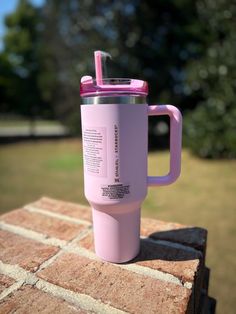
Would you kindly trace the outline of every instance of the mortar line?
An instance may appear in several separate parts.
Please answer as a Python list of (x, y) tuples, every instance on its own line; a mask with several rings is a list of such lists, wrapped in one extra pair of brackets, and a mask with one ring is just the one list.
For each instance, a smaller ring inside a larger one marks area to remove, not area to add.
[(38, 278), (36, 278), (36, 276), (30, 272), (25, 270), (19, 266), (17, 265), (13, 265), (4, 263), (0, 260), (0, 273), (1, 273), (8, 276), (9, 277), (13, 278), (16, 282), (6, 289), (0, 294), (0, 301), (11, 293), (17, 290), (22, 286), (25, 284), (28, 284), (33, 285), (37, 282)]
[[(45, 244), (50, 245), (61, 247), (65, 245), (70, 241), (61, 240), (53, 237), (48, 236), (44, 234), (22, 227), (6, 223), (4, 221), (0, 221), (0, 229), (7, 231), (13, 232), (13, 233), (24, 236), (24, 237), (39, 241)], [(202, 257), (202, 252), (198, 250), (183, 244), (178, 243), (165, 240), (157, 240), (147, 237), (145, 237), (141, 236), (141, 239), (156, 244), (160, 244), (166, 246), (172, 247), (177, 249), (181, 249), (186, 251), (200, 254)], [(85, 230), (81, 232), (78, 236), (71, 240), (74, 242), (76, 240), (80, 240), (86, 236), (87, 235), (82, 233), (89, 233), (92, 229), (91, 225), (88, 225), (88, 229)]]
[(72, 291), (51, 283), (39, 278), (34, 274), (27, 271), (17, 265), (12, 265), (4, 263), (0, 261), (0, 273), (8, 276), (18, 281), (5, 290), (5, 293), (0, 294), (0, 300), (1, 300), (22, 286), (28, 284), (32, 286), (36, 286), (39, 290), (43, 291), (60, 299), (63, 299), (70, 303), (88, 311), (92, 311), (99, 314), (127, 314), (127, 313), (112, 306), (108, 304), (102, 302), (88, 295)]
[(69, 242), (68, 241), (67, 246), (70, 245), (68, 246), (72, 246), (79, 241), (83, 239), (92, 232), (92, 227), (89, 227), (79, 233), (76, 237)]
[(69, 303), (76, 305), (83, 309), (88, 311), (92, 311), (98, 314), (128, 314), (128, 313), (118, 309), (108, 304), (94, 298), (89, 295), (72, 291), (59, 286), (53, 284), (41, 279), (40, 278), (36, 284), (36, 287), (41, 290), (51, 294), (52, 295), (59, 298), (63, 298), (65, 300)]
[(4, 290), (0, 295), (0, 301), (6, 297), (13, 292), (17, 290), (21, 287), (23, 286), (24, 282), (24, 280), (20, 280), (22, 281), (18, 281), (13, 284)]
[[(122, 268), (131, 271), (140, 275), (148, 276), (149, 277), (163, 281), (186, 287), (187, 289), (191, 289), (193, 285), (192, 283), (187, 281), (184, 283), (177, 277), (171, 274), (163, 272), (159, 270), (154, 269), (144, 266), (133, 264), (113, 264), (113, 266)], [(84, 248), (79, 247), (73, 247), (66, 245), (63, 249), (63, 251), (70, 253), (78, 254), (78, 255), (100, 262), (104, 262), (98, 258), (96, 254)]]
[(22, 227), (14, 225), (9, 224), (2, 221), (0, 221), (0, 229), (11, 232), (15, 234), (23, 236), (23, 237), (31, 239), (47, 245), (50, 245), (59, 247), (63, 247), (67, 243), (65, 240), (61, 240), (53, 237), (50, 237), (44, 234)]
[(91, 228), (87, 227), (86, 229), (81, 232), (77, 236), (60, 247), (60, 250), (54, 255), (50, 257), (46, 261), (42, 263), (36, 272), (37, 273), (50, 265), (59, 257), (64, 253), (65, 253), (67, 247), (73, 247), (73, 243), (76, 241), (80, 240), (80, 239), (85, 237), (90, 231), (91, 233)]
[(181, 286), (185, 286), (186, 288), (191, 289), (192, 287), (192, 283), (188, 281), (186, 287), (179, 278), (171, 274), (163, 272), (158, 270), (143, 266), (134, 264), (127, 264), (125, 265), (120, 265), (120, 267), (125, 269), (129, 270), (138, 274), (145, 275), (152, 278), (171, 283)]
[(17, 265), (10, 264), (0, 261), (0, 273), (4, 275), (6, 275), (12, 278), (17, 281), (25, 280), (27, 278), (33, 278), (34, 274)]
[[(64, 252), (68, 252), (76, 254), (95, 260), (99, 260), (99, 258), (92, 252), (84, 248), (78, 247), (80, 246), (74, 247), (73, 245), (78, 238), (81, 236), (79, 235), (69, 242), (64, 241), (54, 238), (47, 238), (42, 234), (20, 227), (0, 222), (0, 226), (2, 229), (16, 233), (40, 242), (46, 244), (58, 246), (62, 249), (46, 261), (40, 266), (40, 270), (41, 269), (49, 265), (59, 256)], [(149, 268), (144, 266), (131, 264), (112, 264), (118, 267), (125, 269), (129, 269), (129, 270), (139, 274), (148, 276), (163, 281), (174, 283), (178, 285), (184, 286), (190, 290), (192, 286), (192, 282), (186, 282), (183, 284), (179, 278), (171, 274), (168, 274), (161, 271)], [(172, 244), (172, 242), (162, 241), (162, 243), (167, 245)], [(157, 241), (150, 240), (155, 243)], [(87, 229), (88, 233), (91, 230)]]
[(87, 227), (74, 238), (65, 243), (64, 245), (60, 246), (60, 250), (54, 255), (50, 257), (46, 261), (42, 263), (36, 272), (37, 273), (50, 265), (68, 249), (65, 248), (73, 247), (73, 244), (83, 238), (90, 232), (91, 232), (91, 228), (89, 227)]
[[(22, 208), (24, 208), (30, 211), (40, 212), (44, 213), (49, 216), (56, 217), (58, 216), (58, 219), (60, 216), (62, 220), (66, 219), (66, 221), (68, 217), (68, 221), (75, 222), (76, 220), (78, 224), (83, 224), (92, 225), (92, 222), (89, 222), (86, 220), (75, 218), (62, 214), (57, 213), (49, 211), (46, 209), (38, 207), (34, 205), (36, 203), (31, 203), (33, 204), (26, 205)], [(145, 236), (141, 236), (140, 238), (150, 241), (159, 242), (157, 243), (163, 244), (168, 246), (172, 246), (177, 248), (181, 248), (185, 250), (189, 250), (189, 251), (202, 253), (200, 250), (193, 248), (185, 244), (180, 243), (178, 242), (165, 240), (157, 239), (150, 238)], [(60, 200), (56, 200), (51, 198), (46, 197), (43, 197), (38, 201), (46, 199), (44, 200), (48, 201), (47, 200), (55, 202), (60, 202)], [(84, 209), (90, 210), (90, 206), (82, 205), (80, 203), (79, 207), (80, 207)], [(64, 202), (66, 205), (66, 203), (76, 206), (78, 206), (77, 204), (68, 202)]]
[(65, 221), (73, 223), (73, 224), (84, 225), (88, 226), (92, 224), (92, 223), (82, 219), (75, 218), (62, 214), (49, 211), (45, 209), (38, 208), (31, 205), (27, 205), (23, 207), (26, 210), (30, 212), (33, 212), (43, 214), (43, 215), (59, 219)]
[(35, 273), (37, 273), (49, 266), (59, 257), (65, 252), (62, 248), (61, 248), (56, 254), (52, 256), (41, 264)]

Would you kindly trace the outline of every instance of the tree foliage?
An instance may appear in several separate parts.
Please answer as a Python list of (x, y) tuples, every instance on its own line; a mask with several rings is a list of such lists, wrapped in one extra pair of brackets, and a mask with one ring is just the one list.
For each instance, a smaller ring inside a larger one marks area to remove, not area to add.
[[(0, 79), (1, 107), (3, 112), (12, 111), (27, 115), (54, 116), (64, 122), (76, 133), (80, 132), (79, 93), (79, 80), (84, 75), (94, 75), (93, 50), (106, 50), (114, 57), (108, 68), (108, 76), (140, 78), (148, 81), (150, 88), (149, 103), (171, 103), (178, 106), (184, 113), (189, 109), (189, 114), (184, 120), (186, 144), (198, 155), (204, 157), (236, 157), (235, 111), (234, 104), (236, 63), (235, 6), (230, 0), (198, 0), (194, 2), (189, 0), (177, 0), (173, 1), (137, 0), (128, 1), (122, 0), (66, 0), (47, 0), (40, 9), (36, 8), (28, 0), (20, 0), (15, 12), (6, 18), (7, 31), (4, 41), (4, 50), (0, 55), (1, 74)], [(155, 133), (156, 119), (150, 118), (150, 132)]]
[(33, 118), (37, 115), (43, 115), (48, 114), (49, 110), (45, 103), (43, 103), (38, 82), (41, 64), (41, 59), (40, 55), (41, 47), (41, 39), (42, 23), (40, 17), (40, 10), (36, 8), (27, 0), (20, 0), (16, 9), (13, 13), (7, 16), (5, 20), (5, 24), (7, 29), (4, 39), (4, 49), (0, 56), (0, 65), (2, 70), (0, 76), (0, 90), (3, 97), (1, 101), (4, 112), (12, 112)]
[(236, 84), (236, 35), (235, 31), (236, 27), (236, 5), (228, 0), (218, 0), (214, 1), (208, 0), (198, 0), (197, 5), (199, 18), (199, 22), (204, 25), (202, 42), (201, 44), (204, 49), (200, 58), (189, 63), (187, 68), (188, 78), (188, 83), (187, 87), (191, 94), (200, 94), (202, 98), (194, 112), (190, 112), (188, 117), (185, 121), (186, 125), (186, 140), (187, 144), (192, 150), (196, 154), (202, 157), (212, 158), (229, 157), (229, 158), (236, 157), (236, 108), (235, 104)]
[(41, 86), (45, 97), (54, 103), (55, 110), (59, 116), (70, 121), (74, 120), (79, 127), (79, 122), (75, 117), (75, 112), (79, 118), (78, 106), (79, 100), (79, 80), (82, 75), (94, 74), (93, 51), (98, 49), (108, 51), (113, 57), (113, 61), (109, 64), (108, 75), (114, 77), (129, 77), (140, 78), (148, 81), (150, 86), (150, 102), (172, 102), (183, 108), (185, 107), (183, 83), (184, 77), (184, 68), (189, 58), (193, 57), (198, 53), (197, 49), (200, 35), (200, 30), (197, 24), (196, 11), (190, 0), (164, 1), (156, 1), (152, 0), (142, 1), (101, 0), (96, 2), (89, 0), (71, 0), (65, 1), (47, 0), (44, 10), (44, 21), (45, 25), (44, 40), (46, 44), (44, 51), (44, 71), (41, 78)]

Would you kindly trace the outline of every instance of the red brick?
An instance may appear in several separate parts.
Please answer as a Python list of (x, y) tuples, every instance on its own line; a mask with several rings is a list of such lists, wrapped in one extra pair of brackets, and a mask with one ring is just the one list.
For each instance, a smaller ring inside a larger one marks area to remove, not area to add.
[[(176, 248), (169, 246), (151, 242), (150, 241), (141, 239), (141, 249), (139, 255), (132, 261), (129, 263), (133, 263), (171, 274), (177, 277), (184, 282), (193, 282), (197, 273), (201, 257), (201, 253), (195, 252), (190, 252), (182, 249)], [(91, 233), (84, 238), (78, 241), (78, 245), (86, 249), (90, 250), (94, 252), (94, 247), (93, 234)]]
[(200, 262), (199, 258), (202, 257), (197, 253), (191, 252), (168, 246), (149, 242), (150, 241), (141, 240), (141, 249), (138, 257), (133, 261), (140, 265), (148, 267), (167, 273), (171, 274), (177, 277), (184, 282), (193, 282)]
[(207, 239), (207, 231), (202, 228), (183, 225), (175, 223), (165, 222), (157, 220), (147, 218), (143, 218), (141, 222), (141, 235), (144, 236), (159, 240), (165, 240), (169, 241), (183, 244), (194, 248), (202, 251), (205, 256), (206, 241)]
[(88, 235), (77, 242), (78, 245), (84, 248), (93, 252), (95, 252), (94, 241), (94, 236), (92, 230)]
[(15, 282), (15, 280), (5, 275), (0, 274), (0, 293), (10, 286)]
[(88, 312), (77, 307), (63, 300), (48, 294), (47, 293), (27, 285), (16, 291), (7, 297), (0, 301), (0, 313), (3, 314), (13, 313), (20, 314), (30, 314), (35, 313), (50, 314), (54, 313), (61, 314), (84, 314)]
[(62, 240), (70, 240), (77, 236), (79, 232), (86, 228), (82, 225), (75, 224), (55, 218), (51, 217), (41, 214), (32, 212), (22, 209), (18, 209), (1, 216), (0, 219), (1, 220), (7, 223), (12, 224), (26, 228), (45, 234), (45, 235), (55, 237)]
[(61, 201), (53, 199), (47, 197), (43, 197), (37, 201), (35, 203), (29, 204), (40, 209), (44, 209), (50, 211), (58, 213), (82, 220), (86, 220), (90, 222), (92, 221), (92, 213), (90, 208), (88, 207), (73, 203)]
[[(167, 273), (171, 274), (180, 279), (181, 283), (190, 282), (194, 287), (193, 291), (192, 300), (198, 304), (200, 296), (201, 286), (203, 277), (202, 266), (202, 254), (199, 252), (192, 252), (181, 249), (168, 246), (142, 239), (141, 242), (141, 249), (139, 255), (132, 261), (130, 263), (147, 267)], [(92, 232), (78, 242), (78, 245), (86, 249), (94, 252), (94, 247), (93, 234)]]
[(91, 260), (87, 258), (70, 253), (66, 253), (58, 258), (54, 263), (37, 274), (41, 278), (55, 284), (70, 290), (88, 295), (121, 310), (131, 313), (185, 313), (187, 308), (191, 291), (181, 286), (165, 282), (149, 277), (138, 274), (108, 263)]
[(5, 263), (13, 264), (17, 264), (27, 270), (36, 271), (41, 264), (52, 256), (56, 254), (59, 249), (53, 246), (45, 245), (36, 241), (22, 237), (7, 231), (0, 230), (0, 260)]

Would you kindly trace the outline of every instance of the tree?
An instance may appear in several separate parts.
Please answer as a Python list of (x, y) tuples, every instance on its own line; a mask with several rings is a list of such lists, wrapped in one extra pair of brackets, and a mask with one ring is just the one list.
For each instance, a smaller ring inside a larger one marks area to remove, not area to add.
[(40, 9), (35, 8), (28, 0), (20, 0), (14, 13), (11, 14), (6, 17), (5, 22), (7, 28), (4, 40), (4, 49), (1, 55), (1, 65), (3, 69), (5, 69), (0, 78), (0, 89), (4, 89), (4, 106), (5, 110), (23, 115), (32, 119), (39, 115), (45, 115), (49, 111), (45, 103), (43, 103), (38, 83), (38, 79), (41, 65), (40, 55), (41, 43), (40, 39), (42, 28), (40, 17)]
[(236, 27), (236, 5), (229, 0), (218, 0), (214, 1), (206, 0), (198, 0), (197, 5), (199, 18), (199, 22), (204, 26), (204, 34), (201, 45), (202, 49), (202, 53), (198, 59), (192, 61), (188, 66), (188, 76), (187, 87), (192, 95), (200, 94), (202, 98), (195, 111), (190, 113), (186, 121), (186, 126), (185, 131), (187, 144), (192, 150), (196, 154), (201, 157), (214, 158), (231, 158), (236, 157), (236, 108), (235, 104), (236, 84), (236, 35), (235, 31)]
[[(81, 76), (88, 74), (94, 74), (93, 59), (93, 51), (98, 49), (110, 52), (114, 59), (109, 65), (109, 76), (141, 78), (148, 81), (150, 86), (150, 102), (171, 102), (185, 109), (185, 92), (183, 88), (184, 74), (184, 68), (188, 60), (198, 54), (197, 48), (201, 30), (197, 23), (196, 10), (191, 0), (165, 1), (156, 1), (152, 0), (142, 1), (101, 0), (93, 2), (85, 0), (71, 0), (65, 1), (47, 0), (44, 10), (44, 17), (45, 25), (44, 40), (47, 46), (44, 52), (44, 70), (43, 77), (48, 79), (41, 80), (44, 95), (53, 101), (56, 112), (63, 119), (71, 121), (75, 116), (79, 117), (79, 80)], [(79, 120), (75, 119), (77, 125), (79, 130)]]

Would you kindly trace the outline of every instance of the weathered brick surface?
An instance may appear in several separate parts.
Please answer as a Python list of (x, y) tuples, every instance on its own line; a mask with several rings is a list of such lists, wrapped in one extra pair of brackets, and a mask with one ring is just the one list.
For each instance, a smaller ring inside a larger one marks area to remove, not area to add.
[(53, 246), (45, 245), (36, 241), (22, 237), (6, 231), (0, 230), (0, 260), (5, 263), (16, 264), (28, 270), (32, 271), (36, 271), (41, 264), (49, 258), (58, 252), (58, 248)]
[(60, 201), (46, 197), (42, 197), (42, 198), (35, 202), (31, 204), (29, 204), (40, 209), (43, 209), (54, 212), (69, 216), (75, 218), (82, 220), (86, 220), (90, 222), (92, 222), (92, 213), (90, 208), (88, 207), (73, 203), (68, 202)]
[[(40, 238), (30, 230), (32, 230), (57, 239), (70, 241), (87, 228), (88, 224), (78, 224), (78, 219), (91, 223), (91, 210), (83, 206), (59, 201), (44, 197), (24, 208), (6, 214), (0, 217), (1, 221), (11, 225), (12, 232), (0, 230), (0, 260), (12, 266), (1, 266), (6, 268), (3, 273), (12, 276), (12, 271), (18, 269), (14, 264), (35, 273), (29, 277), (32, 281), (31, 285), (24, 286), (5, 297), (0, 303), (0, 313), (89, 313), (88, 296), (96, 300), (91, 300), (94, 310), (101, 312), (105, 304), (114, 308), (114, 314), (119, 309), (128, 313), (159, 313), (168, 314), (173, 313), (203, 314), (215, 313), (215, 301), (208, 297), (209, 271), (205, 266), (205, 254), (207, 233), (204, 229), (173, 223), (144, 218), (141, 223), (141, 235), (146, 238), (141, 239), (141, 249), (139, 255), (126, 266), (120, 266), (93, 259), (94, 245), (92, 229), (83, 239), (67, 244), (61, 248), (51, 245), (46, 245), (40, 242)], [(0, 273), (0, 293), (18, 281)], [(52, 295), (55, 291), (61, 292), (57, 295), (69, 296), (71, 304), (60, 297), (56, 297)], [(43, 279), (37, 287), (33, 287), (36, 276)], [(88, 310), (82, 309), (78, 306), (80, 300)], [(50, 262), (44, 265), (45, 269), (39, 270), (39, 266), (46, 261)], [(26, 276), (25, 280), (29, 284), (28, 274), (23, 272), (21, 276)], [(24, 227), (24, 236), (17, 235), (18, 231), (21, 235), (23, 231), (17, 227)], [(50, 260), (61, 249), (60, 255)], [(56, 217), (54, 213), (66, 216)], [(70, 292), (76, 292), (82, 295), (75, 295)], [(11, 289), (16, 289), (17, 285), (13, 285)], [(77, 249), (82, 247), (89, 251)], [(45, 281), (54, 284), (49, 286)], [(37, 212), (33, 208), (42, 210)], [(47, 292), (42, 291), (47, 287)], [(29, 239), (35, 236), (35, 240)]]
[(15, 280), (5, 275), (0, 274), (0, 293), (10, 286), (15, 282)]
[(55, 237), (62, 240), (71, 240), (81, 232), (86, 227), (82, 225), (75, 224), (55, 218), (49, 217), (38, 213), (30, 212), (26, 210), (22, 209), (18, 209), (1, 216), (0, 219), (1, 220), (7, 223), (12, 224), (36, 231), (44, 234), (48, 236)]
[[(197, 274), (200, 261), (202, 254), (199, 252), (190, 251), (161, 244), (142, 239), (141, 242), (141, 249), (139, 255), (132, 261), (129, 263), (135, 263), (135, 264), (147, 267), (167, 273), (171, 274), (177, 277), (184, 282), (193, 282)], [(93, 234), (91, 233), (84, 238), (78, 241), (78, 245), (95, 253), (94, 247)]]
[(77, 307), (64, 301), (37, 289), (27, 285), (16, 291), (11, 294), (0, 301), (0, 314), (8, 314), (12, 313), (19, 314), (32, 314), (34, 313), (51, 314), (55, 313), (60, 314), (84, 314), (88, 312)]
[(128, 271), (112, 264), (91, 260), (87, 258), (70, 253), (66, 253), (58, 258), (55, 262), (48, 267), (38, 273), (39, 277), (52, 283), (73, 291), (89, 295), (101, 301), (114, 307), (130, 313), (186, 313), (191, 291), (181, 286), (169, 283)]
[(201, 251), (202, 251), (205, 256), (205, 253), (207, 237), (207, 232), (205, 229), (197, 227), (187, 226), (175, 223), (169, 223), (157, 220), (147, 218), (143, 218), (141, 224), (141, 235), (144, 236), (159, 240), (165, 240), (169, 241), (183, 244), (192, 247)]
[(141, 240), (141, 248), (140, 253), (136, 259), (134, 260), (137, 264), (155, 269), (160, 270), (166, 273), (169, 273), (177, 277), (184, 282), (193, 282), (199, 265), (199, 260), (201, 257), (198, 253), (186, 251), (181, 249), (172, 247), (149, 242), (150, 241)]

